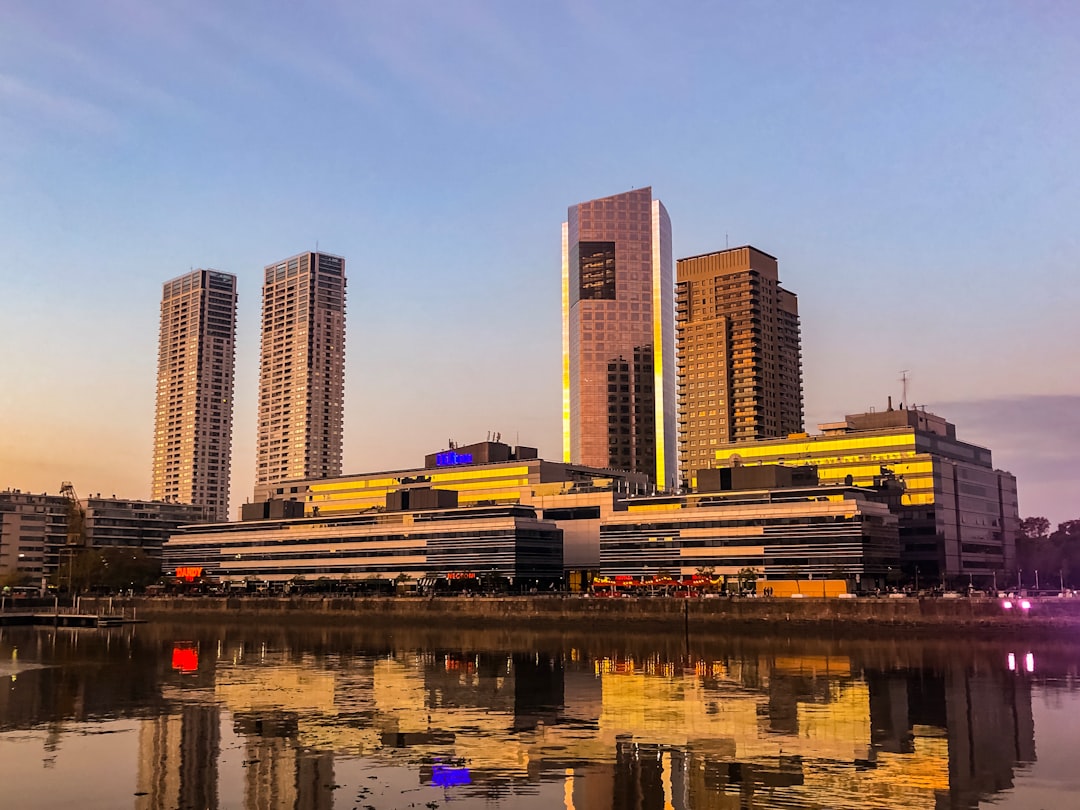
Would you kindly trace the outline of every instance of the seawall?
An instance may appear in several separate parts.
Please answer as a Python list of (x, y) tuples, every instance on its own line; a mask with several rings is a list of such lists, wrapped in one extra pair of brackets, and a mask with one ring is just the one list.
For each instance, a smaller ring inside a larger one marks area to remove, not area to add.
[[(742, 598), (730, 599), (531, 597), (422, 598), (418, 597), (345, 598), (295, 597), (161, 597), (112, 600), (113, 609), (148, 620), (178, 620), (264, 622), (304, 621), (336, 624), (486, 627), (518, 627), (584, 630), (606, 629), (700, 633), (720, 631), (751, 632), (782, 628), (829, 635), (877, 636), (883, 633), (938, 637), (948, 635), (1050, 635), (1073, 634), (1080, 640), (1080, 598), (1030, 598), (1031, 610), (1005, 609), (1001, 600), (988, 598), (956, 599), (928, 598), (792, 599)], [(110, 600), (82, 598), (83, 612), (107, 608)]]

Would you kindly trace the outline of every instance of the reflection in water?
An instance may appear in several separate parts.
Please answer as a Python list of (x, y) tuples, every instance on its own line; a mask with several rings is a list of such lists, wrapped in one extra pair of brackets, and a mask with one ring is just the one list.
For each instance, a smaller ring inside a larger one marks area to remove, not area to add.
[[(51, 808), (47, 768), (64, 759), (66, 739), (120, 719), (137, 721), (137, 742), (130, 761), (110, 761), (110, 778), (130, 781), (132, 808), (285, 808), (422, 807), (454, 800), (459, 807), (638, 808), (642, 810), (792, 807), (971, 808), (1008, 790), (1036, 758), (1032, 684), (1080, 709), (1075, 689), (1080, 649), (1010, 650), (994, 645), (962, 649), (934, 644), (731, 639), (693, 646), (665, 637), (603, 640), (558, 636), (508, 636), (465, 631), (450, 637), (403, 631), (385, 634), (306, 629), (291, 631), (231, 626), (196, 628), (146, 625), (105, 631), (26, 629), (0, 631), (0, 656), (8, 682), (0, 694), (0, 781), (16, 772), (40, 808)], [(26, 741), (30, 729), (46, 734), (40, 747)], [(82, 807), (100, 806), (90, 788)]]

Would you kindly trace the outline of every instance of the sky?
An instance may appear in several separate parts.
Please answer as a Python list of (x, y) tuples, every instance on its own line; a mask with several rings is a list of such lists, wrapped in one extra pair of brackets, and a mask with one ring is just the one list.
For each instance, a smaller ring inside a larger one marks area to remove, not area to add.
[(1021, 515), (1045, 515), (1054, 523), (1079, 516), (1080, 347), (1080, 6), (1070, 2), (559, 2), (268, 2), (0, 0), (0, 487), (57, 493), (63, 480), (83, 493), (149, 497), (161, 285), (193, 268), (212, 267), (240, 277), (231, 501), (240, 505), (253, 489), (262, 267), (316, 246), (347, 259), (345, 472), (413, 468), (450, 439), (466, 445), (494, 433), (561, 458), (560, 228), (570, 204), (649, 185), (671, 214), (675, 258), (749, 243), (779, 258), (781, 283), (800, 297), (807, 427), (900, 400), (906, 370), (908, 400), (955, 422), (959, 438), (992, 448), (995, 464), (1018, 475)]

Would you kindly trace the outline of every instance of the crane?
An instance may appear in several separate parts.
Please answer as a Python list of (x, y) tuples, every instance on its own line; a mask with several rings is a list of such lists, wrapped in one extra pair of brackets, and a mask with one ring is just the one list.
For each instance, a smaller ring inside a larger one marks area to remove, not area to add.
[(71, 482), (67, 481), (62, 483), (60, 494), (68, 500), (67, 513), (67, 522), (66, 545), (70, 547), (80, 547), (85, 546), (86, 539), (85, 530), (85, 511), (79, 499)]
[(74, 591), (74, 580), (73, 571), (76, 554), (86, 546), (85, 511), (79, 499), (71, 482), (65, 480), (61, 487), (61, 495), (67, 499), (67, 519), (66, 536), (67, 568), (67, 582), (69, 591)]

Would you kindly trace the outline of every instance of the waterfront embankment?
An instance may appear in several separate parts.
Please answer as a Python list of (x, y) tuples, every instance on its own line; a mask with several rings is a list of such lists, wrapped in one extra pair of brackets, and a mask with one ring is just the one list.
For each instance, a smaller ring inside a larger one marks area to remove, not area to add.
[[(1031, 597), (1025, 610), (1016, 599), (1011, 609), (995, 598), (920, 598), (790, 599), (744, 598), (689, 599), (675, 598), (594, 598), (546, 596), (496, 597), (242, 597), (160, 597), (111, 600), (113, 608), (145, 620), (270, 621), (306, 621), (339, 624), (481, 627), (519, 627), (575, 630), (609, 628), (623, 631), (740, 632), (766, 630), (869, 637), (884, 632), (932, 636), (980, 634), (1000, 635), (1077, 633), (1080, 638), (1080, 598)], [(83, 610), (95, 611), (95, 600), (83, 598)], [(102, 599), (100, 607), (104, 610), (110, 600)]]

